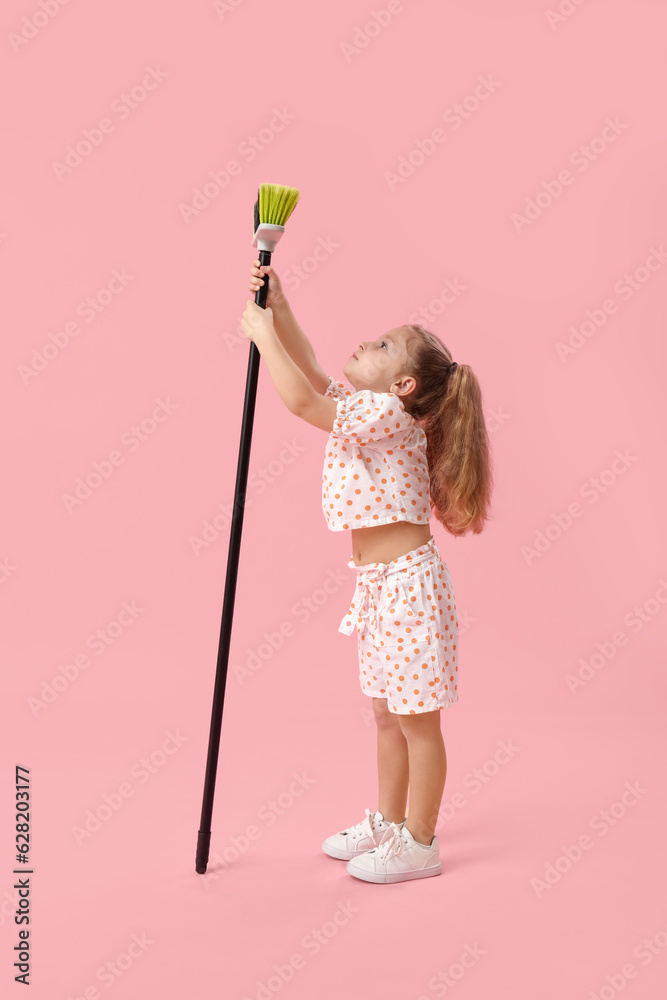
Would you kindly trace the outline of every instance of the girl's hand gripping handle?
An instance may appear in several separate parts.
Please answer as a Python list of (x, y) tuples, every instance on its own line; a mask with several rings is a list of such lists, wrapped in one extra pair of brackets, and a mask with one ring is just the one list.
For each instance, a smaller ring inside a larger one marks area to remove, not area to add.
[[(264, 308), (269, 307), (276, 311), (277, 306), (279, 310), (281, 302), (285, 300), (281, 282), (278, 276), (270, 264), (270, 252), (260, 251), (260, 258), (255, 260), (251, 268), (251, 273), (249, 285), (250, 291), (255, 293), (255, 303)], [(264, 256), (269, 258), (269, 262), (265, 263), (261, 260)]]

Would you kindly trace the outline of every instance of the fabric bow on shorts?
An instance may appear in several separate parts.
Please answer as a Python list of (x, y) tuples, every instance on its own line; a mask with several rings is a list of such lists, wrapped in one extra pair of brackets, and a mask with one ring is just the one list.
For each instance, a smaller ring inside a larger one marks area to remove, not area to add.
[(386, 571), (390, 564), (377, 563), (368, 565), (357, 566), (352, 558), (348, 562), (348, 568), (354, 568), (357, 572), (357, 579), (354, 594), (348, 611), (343, 618), (339, 627), (338, 631), (348, 635), (352, 634), (355, 628), (362, 632), (367, 625), (375, 634), (378, 624), (378, 609), (380, 598), (380, 589), (378, 581), (387, 575)]

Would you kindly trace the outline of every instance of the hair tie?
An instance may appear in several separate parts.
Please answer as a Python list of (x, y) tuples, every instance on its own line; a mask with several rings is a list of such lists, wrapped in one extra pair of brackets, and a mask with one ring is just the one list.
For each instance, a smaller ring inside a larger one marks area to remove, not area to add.
[(448, 372), (448, 378), (458, 366), (457, 362), (452, 362), (449, 367)]

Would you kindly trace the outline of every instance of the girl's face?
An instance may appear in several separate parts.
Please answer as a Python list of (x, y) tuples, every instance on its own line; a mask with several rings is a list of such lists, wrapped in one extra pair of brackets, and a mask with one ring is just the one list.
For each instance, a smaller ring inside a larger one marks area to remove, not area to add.
[(376, 392), (395, 392), (400, 395), (406, 395), (414, 389), (416, 382), (412, 376), (403, 376), (409, 364), (407, 343), (410, 331), (405, 327), (390, 330), (375, 341), (362, 341), (344, 365), (343, 372), (350, 383), (358, 390), (366, 388)]

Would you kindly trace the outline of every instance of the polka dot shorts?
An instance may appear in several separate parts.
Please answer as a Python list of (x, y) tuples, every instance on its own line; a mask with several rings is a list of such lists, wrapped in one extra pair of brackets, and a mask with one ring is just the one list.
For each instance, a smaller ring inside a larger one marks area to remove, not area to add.
[(457, 666), (458, 624), (454, 590), (448, 568), (442, 559), (435, 541), (432, 537), (427, 543), (386, 564), (377, 562), (358, 566), (350, 559), (347, 566), (357, 571), (357, 584), (350, 608), (340, 624), (339, 631), (350, 635), (356, 627), (358, 636), (359, 678), (362, 690), (368, 697), (387, 698), (389, 711), (398, 714), (414, 714), (446, 708), (458, 701), (458, 673)]

